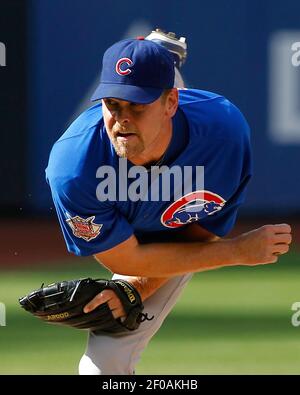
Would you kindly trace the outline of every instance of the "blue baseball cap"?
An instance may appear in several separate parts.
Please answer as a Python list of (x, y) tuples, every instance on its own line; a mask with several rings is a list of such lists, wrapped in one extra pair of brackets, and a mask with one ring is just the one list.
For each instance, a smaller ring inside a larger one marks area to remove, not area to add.
[(174, 68), (174, 60), (169, 51), (159, 44), (153, 42), (142, 38), (122, 40), (116, 43), (106, 50), (103, 57), (102, 71), (99, 85), (91, 98), (94, 101), (105, 98), (113, 98), (138, 103), (147, 104), (157, 100), (165, 89), (173, 88), (175, 71)]

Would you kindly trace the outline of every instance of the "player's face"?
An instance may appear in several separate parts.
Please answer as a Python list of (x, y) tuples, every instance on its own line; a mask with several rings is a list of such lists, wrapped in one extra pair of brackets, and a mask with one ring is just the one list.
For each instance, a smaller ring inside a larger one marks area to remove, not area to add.
[(175, 114), (178, 103), (178, 94), (176, 89), (172, 89), (166, 97), (161, 97), (152, 103), (148, 104), (140, 104), (111, 98), (103, 99), (103, 115), (106, 129), (109, 137), (117, 153), (120, 157), (127, 158), (136, 164), (142, 165), (159, 159), (166, 149), (171, 137), (172, 129), (172, 124), (171, 117)]

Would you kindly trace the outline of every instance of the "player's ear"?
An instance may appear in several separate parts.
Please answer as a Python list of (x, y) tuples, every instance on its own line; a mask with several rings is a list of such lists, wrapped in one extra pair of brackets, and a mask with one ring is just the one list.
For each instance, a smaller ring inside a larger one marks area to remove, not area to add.
[(167, 114), (169, 117), (173, 117), (175, 114), (177, 110), (178, 104), (178, 90), (175, 88), (171, 88), (173, 89), (170, 89), (166, 99), (166, 108)]

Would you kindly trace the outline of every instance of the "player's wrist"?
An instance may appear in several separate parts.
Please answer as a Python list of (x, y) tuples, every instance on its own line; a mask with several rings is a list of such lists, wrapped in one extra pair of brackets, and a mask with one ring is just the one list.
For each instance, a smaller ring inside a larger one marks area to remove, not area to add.
[(152, 295), (158, 289), (169, 279), (167, 278), (159, 278), (137, 277), (127, 277), (123, 279), (130, 283), (137, 291), (140, 295), (142, 302)]
[(245, 244), (244, 235), (240, 235), (236, 237), (228, 240), (230, 242), (232, 250), (232, 264), (233, 266), (242, 265), (246, 265), (248, 264), (249, 254), (249, 248), (251, 248), (249, 244)]
[[(143, 303), (144, 300), (145, 298), (145, 291), (142, 285), (139, 277), (131, 276), (122, 276), (120, 279), (132, 285), (139, 294)], [(118, 278), (113, 278), (116, 279)]]
[(223, 249), (224, 257), (224, 266), (234, 266), (241, 265), (243, 261), (243, 256), (242, 252), (238, 238), (233, 238), (229, 239), (223, 239), (215, 242), (220, 243), (224, 244), (223, 245), (224, 251)]

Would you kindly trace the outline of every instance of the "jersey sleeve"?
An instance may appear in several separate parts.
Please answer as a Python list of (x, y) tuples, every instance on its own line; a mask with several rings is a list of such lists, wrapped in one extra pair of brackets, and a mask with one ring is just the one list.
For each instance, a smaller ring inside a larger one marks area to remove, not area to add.
[(51, 177), (47, 174), (47, 181), (50, 186), (53, 200), (59, 221), (67, 247), (68, 251), (80, 256), (87, 256), (102, 252), (115, 246), (128, 239), (133, 233), (133, 229), (112, 203), (99, 202), (94, 194), (89, 192), (88, 188), (85, 189), (85, 184), (76, 179), (65, 181), (60, 178)]
[(237, 189), (233, 194), (226, 202), (223, 209), (218, 212), (206, 217), (198, 223), (207, 230), (216, 235), (220, 237), (226, 236), (233, 228), (235, 224), (239, 208), (244, 201), (245, 201), (247, 185), (249, 181), (251, 176), (249, 174), (241, 183)]
[(252, 158), (250, 142), (250, 133), (249, 126), (242, 114), (235, 106), (230, 105), (230, 110), (225, 119), (219, 124), (220, 132), (224, 137), (214, 144), (215, 155), (212, 154), (211, 160), (205, 173), (205, 185), (210, 190), (216, 191), (225, 201), (222, 209), (204, 217), (198, 223), (209, 231), (221, 237), (225, 236), (231, 231), (235, 224), (239, 208), (245, 200), (246, 196), (247, 186), (252, 176)]

